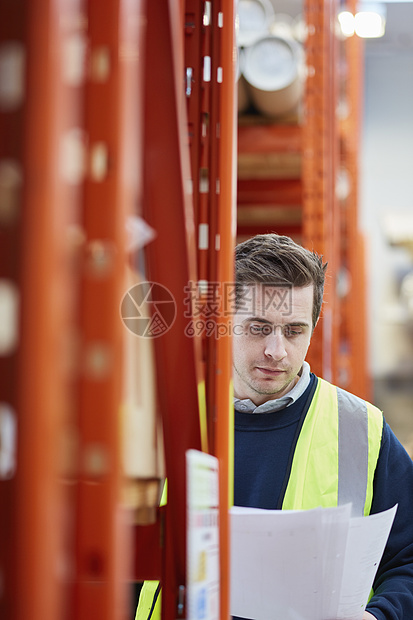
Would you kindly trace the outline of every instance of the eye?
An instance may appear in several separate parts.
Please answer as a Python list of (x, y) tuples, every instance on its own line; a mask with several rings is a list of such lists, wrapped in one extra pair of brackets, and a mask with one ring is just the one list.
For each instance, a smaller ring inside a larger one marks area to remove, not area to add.
[(263, 326), (261, 325), (256, 325), (252, 324), (249, 326), (249, 330), (252, 335), (261, 335), (262, 333)]
[(300, 335), (303, 331), (301, 327), (299, 326), (286, 326), (284, 332), (285, 336), (288, 337), (292, 337)]
[(267, 336), (272, 332), (272, 328), (271, 325), (265, 324), (252, 324), (249, 326), (249, 330), (252, 335), (258, 335)]

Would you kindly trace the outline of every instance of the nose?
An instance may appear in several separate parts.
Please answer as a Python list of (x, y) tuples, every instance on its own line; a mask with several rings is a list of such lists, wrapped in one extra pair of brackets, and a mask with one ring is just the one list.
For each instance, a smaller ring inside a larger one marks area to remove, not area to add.
[(265, 355), (272, 358), (276, 361), (279, 361), (285, 358), (287, 354), (285, 346), (285, 336), (279, 331), (277, 330), (267, 336), (265, 344)]

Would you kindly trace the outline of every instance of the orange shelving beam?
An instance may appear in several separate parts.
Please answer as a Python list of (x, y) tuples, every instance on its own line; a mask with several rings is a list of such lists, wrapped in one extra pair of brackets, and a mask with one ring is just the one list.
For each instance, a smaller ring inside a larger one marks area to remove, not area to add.
[(302, 183), (301, 179), (238, 179), (238, 206), (251, 205), (257, 204), (261, 205), (294, 206), (301, 205), (302, 199)]
[(238, 150), (239, 154), (264, 153), (279, 153), (283, 154), (290, 153), (301, 153), (302, 143), (302, 128), (300, 124), (290, 125), (275, 124), (255, 125), (238, 125)]
[(301, 241), (302, 182), (301, 177), (302, 143), (302, 125), (286, 125), (278, 123), (260, 125), (240, 124), (238, 128), (238, 176), (237, 189), (238, 217), (238, 234), (240, 238), (266, 232), (275, 232), (292, 236), (299, 242)]

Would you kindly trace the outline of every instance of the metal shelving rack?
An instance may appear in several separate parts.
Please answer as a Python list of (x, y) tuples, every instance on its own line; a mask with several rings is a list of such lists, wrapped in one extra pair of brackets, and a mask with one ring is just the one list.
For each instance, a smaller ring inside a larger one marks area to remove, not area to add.
[[(233, 280), (233, 250), (235, 231), (234, 137), (235, 133), (234, 107), (235, 73), (233, 58), (235, 15), (232, 1), (223, 2), (184, 2), (181, 13), (172, 11), (172, 2), (151, 3), (147, 10), (148, 19), (146, 56), (148, 63), (145, 85), (144, 182), (143, 216), (157, 233), (155, 241), (147, 249), (149, 279), (161, 282), (173, 293), (178, 305), (177, 319), (171, 330), (155, 343), (159, 386), (159, 401), (163, 419), (168, 495), (164, 524), (165, 546), (159, 555), (158, 573), (163, 585), (162, 612), (164, 618), (176, 618), (179, 589), (185, 585), (186, 553), (186, 514), (184, 458), (187, 448), (203, 449), (218, 457), (220, 482), (220, 534), (221, 618), (229, 617), (228, 578), (230, 479), (231, 430), (231, 343), (229, 325), (230, 317), (224, 314), (226, 288), (222, 284)], [(184, 314), (188, 301), (188, 283), (194, 284), (197, 304), (208, 305), (208, 291), (214, 290), (214, 302), (219, 306), (213, 319), (222, 336), (216, 339), (194, 332), (192, 339), (185, 336), (188, 319)], [(162, 83), (162, 98), (159, 97), (159, 83)], [(144, 565), (139, 576), (146, 578)]]

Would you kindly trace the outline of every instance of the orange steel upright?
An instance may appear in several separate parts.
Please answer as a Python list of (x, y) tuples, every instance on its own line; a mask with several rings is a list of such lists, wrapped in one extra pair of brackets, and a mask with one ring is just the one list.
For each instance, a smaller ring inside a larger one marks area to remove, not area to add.
[[(186, 611), (179, 603), (186, 580), (185, 450), (193, 447), (216, 454), (220, 465), (220, 490), (221, 618), (229, 618), (228, 561), (230, 484), (231, 434), (231, 360), (230, 317), (222, 318), (227, 305), (222, 298), (219, 319), (225, 330), (221, 338), (211, 338), (202, 358), (201, 334), (187, 329), (195, 315), (194, 298), (187, 285), (233, 283), (234, 195), (235, 116), (234, 97), (234, 29), (235, 19), (233, 2), (198, 3), (186, 2), (183, 8), (183, 22), (179, 23), (176, 2), (163, 0), (147, 6), (147, 21), (144, 132), (144, 187), (143, 216), (156, 232), (155, 240), (145, 250), (147, 278), (167, 287), (177, 302), (177, 316), (171, 329), (155, 342), (159, 405), (163, 419), (166, 467), (168, 482), (168, 502), (165, 510), (162, 579), (162, 614), (168, 620), (182, 616)], [(208, 384), (214, 384), (215, 401), (207, 400), (208, 412), (216, 431), (207, 438), (206, 429), (202, 359), (207, 370)]]
[[(72, 227), (76, 224), (76, 208), (79, 183), (78, 169), (69, 154), (78, 151), (79, 97), (78, 67), (70, 63), (66, 53), (72, 42), (81, 40), (81, 3), (56, 0), (3, 1), (0, 6), (1, 58), (0, 119), (0, 201), (2, 304), (6, 294), (13, 302), (13, 290), (4, 285), (4, 278), (18, 287), (18, 304), (10, 307), (9, 324), (2, 325), (9, 337), (17, 327), (17, 338), (1, 356), (1, 451), (8, 445), (15, 452), (16, 462), (0, 481), (1, 578), (0, 615), (9, 620), (21, 620), (29, 615), (36, 620), (59, 619), (63, 612), (70, 559), (66, 552), (66, 525), (70, 519), (67, 498), (62, 482), (67, 470), (65, 437), (69, 426), (71, 373), (69, 355), (73, 325), (73, 302), (75, 290), (73, 263)], [(12, 435), (4, 435), (5, 419), (3, 402), (11, 406), (15, 414), (17, 445), (12, 446)]]
[[(216, 419), (215, 430), (215, 455), (219, 458), (220, 470), (220, 548), (221, 620), (227, 620), (230, 615), (229, 605), (230, 549), (229, 508), (233, 503), (233, 401), (232, 378), (232, 344), (231, 329), (233, 317), (232, 311), (229, 315), (224, 311), (230, 307), (230, 291), (234, 292), (234, 249), (236, 230), (236, 123), (237, 119), (235, 91), (235, 60), (236, 56), (235, 39), (235, 6), (233, 0), (222, 0), (220, 4), (221, 11), (218, 18), (222, 20), (221, 50), (222, 78), (219, 108), (219, 183), (217, 225), (218, 248), (216, 262), (217, 281), (224, 286), (218, 322), (219, 329), (216, 345), (215, 378), (216, 385), (215, 412)], [(226, 283), (231, 283), (227, 288)]]
[(85, 240), (83, 255), (79, 321), (78, 458), (77, 507), (75, 530), (76, 552), (73, 616), (78, 620), (94, 618), (113, 620), (128, 617), (126, 582), (131, 563), (126, 549), (129, 529), (122, 501), (122, 476), (120, 442), (120, 414), (122, 397), (124, 333), (119, 311), (121, 300), (126, 291), (126, 219), (137, 196), (136, 184), (140, 175), (136, 150), (138, 105), (136, 96), (139, 60), (138, 43), (141, 15), (141, 2), (137, 0), (108, 0), (103, 3), (91, 0), (87, 4), (87, 26), (88, 50), (84, 113), (84, 129), (88, 148), (82, 212)]
[(229, 532), (228, 509), (232, 503), (233, 455), (232, 447), (233, 425), (231, 337), (234, 269), (235, 207), (236, 108), (235, 103), (235, 10), (233, 0), (201, 3), (187, 0), (185, 18), (185, 59), (186, 75), (191, 74), (192, 82), (187, 81), (188, 130), (191, 157), (195, 219), (198, 223), (198, 301), (202, 310), (194, 319), (194, 323), (202, 328), (206, 377), (206, 399), (208, 422), (209, 449), (219, 460), (220, 504), (220, 562), (221, 619), (229, 616)]
[[(13, 430), (16, 426), (16, 418), (18, 414), (19, 368), (21, 341), (16, 316), (18, 312), (17, 301), (21, 294), (22, 208), (21, 195), (23, 176), (23, 151), (22, 128), (24, 120), (26, 95), (18, 90), (5, 100), (4, 89), (4, 75), (0, 75), (0, 276), (2, 305), (6, 294), (10, 307), (11, 313), (3, 319), (2, 332), (8, 331), (9, 336), (6, 340), (3, 335), (0, 351), (0, 451), (1, 455), (0, 480), (0, 571), (2, 583), (0, 595), (0, 617), (17, 620), (16, 595), (18, 581), (16, 555), (17, 534), (15, 523), (17, 495), (21, 488), (16, 477), (17, 465), (16, 461), (17, 455)], [(27, 11), (26, 2), (9, 0), (0, 4), (0, 49), (13, 51), (13, 45), (17, 54), (23, 54), (27, 44), (24, 17)], [(7, 421), (9, 428), (9, 437), (5, 436)], [(22, 83), (17, 75), (17, 84)]]
[(148, 280), (161, 284), (169, 290), (176, 303), (176, 318), (170, 329), (154, 340), (157, 377), (158, 403), (163, 422), (166, 473), (168, 481), (168, 501), (165, 509), (164, 546), (162, 568), (162, 617), (171, 620), (184, 613), (182, 594), (186, 583), (186, 510), (185, 451), (190, 448), (207, 451), (206, 425), (203, 402), (199, 395), (203, 382), (200, 340), (197, 334), (185, 335), (192, 316), (187, 289), (189, 282), (196, 282), (196, 236), (193, 207), (189, 190), (190, 168), (187, 134), (184, 82), (183, 25), (178, 3), (171, 0), (147, 2), (147, 24), (145, 58), (144, 98), (144, 119), (143, 216), (156, 233), (155, 239), (145, 248), (146, 274)]
[[(359, 156), (361, 133), (360, 125), (363, 94), (363, 62), (364, 46), (363, 41), (356, 34), (342, 41), (341, 47), (343, 56), (341, 65), (346, 69), (341, 78), (341, 89), (344, 106), (343, 118), (341, 120), (341, 142), (340, 161), (348, 180), (348, 190), (341, 203), (342, 218), (342, 263), (348, 278), (348, 285), (342, 301), (342, 348), (340, 355), (342, 366), (342, 379), (343, 387), (366, 399), (371, 399), (371, 387), (368, 374), (366, 312), (366, 280), (364, 239), (359, 226)], [(357, 9), (357, 0), (351, 0), (348, 4), (348, 10), (355, 14)]]
[(313, 371), (328, 380), (336, 381), (336, 364), (338, 349), (338, 321), (336, 287), (336, 279), (339, 257), (339, 219), (334, 188), (338, 154), (338, 128), (336, 116), (337, 89), (336, 84), (335, 69), (337, 58), (335, 27), (337, 7), (337, 0), (326, 2), (319, 0), (305, 0), (304, 5), (308, 33), (306, 43), (307, 76), (304, 100), (303, 143), (302, 177), (303, 189), (303, 245), (318, 252), (329, 264), (322, 317), (316, 329), (309, 352), (309, 360)]
[[(197, 279), (192, 285), (192, 295), (195, 302), (193, 310), (193, 323), (195, 331), (201, 335), (206, 387), (206, 408), (209, 413), (213, 405), (214, 380), (210, 378), (211, 368), (209, 361), (214, 354), (214, 330), (217, 313), (217, 301), (219, 296), (214, 268), (216, 226), (215, 225), (217, 173), (217, 118), (216, 109), (218, 100), (216, 75), (219, 55), (217, 48), (217, 29), (215, 25), (218, 2), (208, 3), (195, 0), (186, 0), (185, 5), (184, 30), (185, 95), (187, 111), (188, 141), (191, 167), (190, 171), (197, 246)], [(208, 415), (208, 437), (209, 447), (213, 452), (214, 438), (210, 415)], [(207, 335), (206, 324), (210, 328)]]
[(198, 0), (186, 0), (185, 5), (184, 25), (185, 81), (185, 95), (187, 111), (188, 135), (188, 141), (190, 157), (193, 203), (197, 242), (198, 279), (204, 282), (208, 280), (208, 267), (210, 232), (210, 220), (209, 203), (212, 190), (210, 164), (211, 138), (211, 94), (214, 78), (212, 71), (213, 58), (211, 53), (212, 35), (211, 16), (206, 11), (206, 3)]

